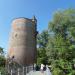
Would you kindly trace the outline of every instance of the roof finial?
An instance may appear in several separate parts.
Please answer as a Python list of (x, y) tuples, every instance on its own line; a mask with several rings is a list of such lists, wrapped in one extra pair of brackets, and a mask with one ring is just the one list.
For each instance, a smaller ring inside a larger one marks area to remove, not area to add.
[(35, 16), (35, 14), (32, 18), (32, 20), (37, 20)]
[(31, 18), (35, 20), (36, 19), (35, 15)]
[(36, 24), (37, 22), (37, 18), (36, 20), (35, 14), (32, 18), (32, 22), (33, 20)]

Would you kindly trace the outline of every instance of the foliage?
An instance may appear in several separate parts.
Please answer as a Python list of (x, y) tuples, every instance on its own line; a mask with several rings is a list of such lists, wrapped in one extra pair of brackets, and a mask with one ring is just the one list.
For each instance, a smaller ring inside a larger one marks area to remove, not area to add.
[(72, 67), (72, 64), (75, 64), (73, 61), (74, 58), (75, 60), (75, 46), (74, 48), (75, 44), (75, 28), (74, 30), (75, 26), (75, 10), (73, 9), (69, 9), (64, 11), (59, 11), (54, 14), (53, 20), (49, 22), (49, 28), (48, 26), (49, 33), (53, 33), (53, 36), (50, 35), (46, 49), (48, 58), (50, 58), (47, 60), (51, 63), (52, 67), (53, 75), (73, 75), (72, 71), (74, 70), (75, 71)]
[(53, 17), (53, 19), (49, 22), (48, 29), (47, 31), (43, 31), (40, 35), (39, 33), (37, 40), (38, 44), (38, 49), (37, 47), (38, 51), (38, 59), (37, 57), (38, 63), (44, 63), (45, 61), (46, 60), (47, 60), (47, 64), (51, 65), (52, 66), (51, 71), (52, 69), (52, 74), (55, 75), (75, 75), (75, 66), (74, 68), (75, 60), (75, 9), (66, 9), (68, 10), (60, 11), (56, 12)]
[(0, 47), (0, 54), (1, 56), (4, 52), (2, 47)]
[(0, 69), (1, 75), (6, 75), (5, 67), (0, 67)]
[(6, 75), (4, 71), (5, 71), (5, 61), (4, 52), (2, 47), (0, 47), (0, 71), (2, 75)]
[(53, 71), (53, 75), (64, 75), (64, 73), (62, 72), (63, 71), (58, 68), (55, 68)]
[(47, 64), (47, 60), (46, 49), (45, 49), (48, 42), (48, 31), (46, 30), (45, 29), (42, 33), (38, 34), (37, 39), (37, 47), (38, 45), (37, 51), (38, 55), (37, 56), (37, 64), (42, 64), (40, 63)]

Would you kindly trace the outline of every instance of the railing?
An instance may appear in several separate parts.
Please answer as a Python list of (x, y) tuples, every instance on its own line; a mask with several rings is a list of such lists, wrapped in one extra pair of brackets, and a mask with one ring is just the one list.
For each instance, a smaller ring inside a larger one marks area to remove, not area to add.
[(12, 69), (9, 71), (3, 71), (6, 73), (4, 74), (0, 72), (0, 75), (26, 75), (31, 71), (33, 71), (33, 66), (28, 66), (26, 67), (18, 68), (15, 70), (16, 69)]
[(9, 74), (14, 75), (25, 75), (34, 69), (33, 68), (32, 66), (28, 66), (26, 67), (16, 69), (18, 70), (16, 71), (12, 69), (11, 68), (11, 73)]
[[(8, 58), (6, 62), (6, 73), (9, 73), (8, 74), (9, 75), (25, 75), (31, 71), (33, 70), (33, 65), (28, 65), (30, 66), (25, 65), (27, 66), (23, 65), (19, 64), (20, 63), (15, 62), (13, 58)], [(7, 75), (7, 74), (6, 74), (6, 75)]]
[[(18, 70), (11, 69), (9, 73), (7, 71), (3, 71), (6, 72), (4, 74), (0, 72), (0, 75), (35, 75), (37, 73), (39, 74), (37, 75), (42, 75), (40, 73), (42, 73), (41, 71), (34, 71), (33, 66), (26, 66), (28, 67), (18, 68), (16, 69)], [(43, 73), (43, 75), (52, 75), (49, 68), (47, 67), (46, 71), (44, 72)], [(38, 72), (39, 72), (39, 73), (38, 73)]]

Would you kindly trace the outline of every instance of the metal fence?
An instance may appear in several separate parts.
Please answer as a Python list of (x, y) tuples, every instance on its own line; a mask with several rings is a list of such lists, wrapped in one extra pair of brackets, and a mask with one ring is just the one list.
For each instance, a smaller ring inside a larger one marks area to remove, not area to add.
[(33, 71), (33, 66), (26, 66), (28, 67), (17, 68), (16, 70), (14, 69), (10, 69), (9, 71), (5, 70), (4, 73), (0, 72), (0, 75), (29, 75), (29, 72), (32, 71)]
[(14, 69), (11, 69), (10, 75), (25, 75), (29, 73), (29, 72), (33, 70), (33, 67), (31, 66), (26, 66), (28, 67), (19, 68), (15, 71)]

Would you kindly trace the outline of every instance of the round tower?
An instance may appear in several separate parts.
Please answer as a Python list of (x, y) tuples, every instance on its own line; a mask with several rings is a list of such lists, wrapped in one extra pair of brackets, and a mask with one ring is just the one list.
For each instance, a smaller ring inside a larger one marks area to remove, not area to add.
[(36, 37), (37, 33), (36, 29), (37, 31), (36, 25), (37, 27), (37, 21), (35, 17), (31, 18), (33, 19), (24, 18), (20, 18), (14, 19), (12, 23), (12, 27), (9, 40), (9, 46), (8, 53), (8, 57), (17, 63), (23, 65), (30, 65), (35, 63), (36, 61), (36, 51), (37, 53), (36, 48)]

